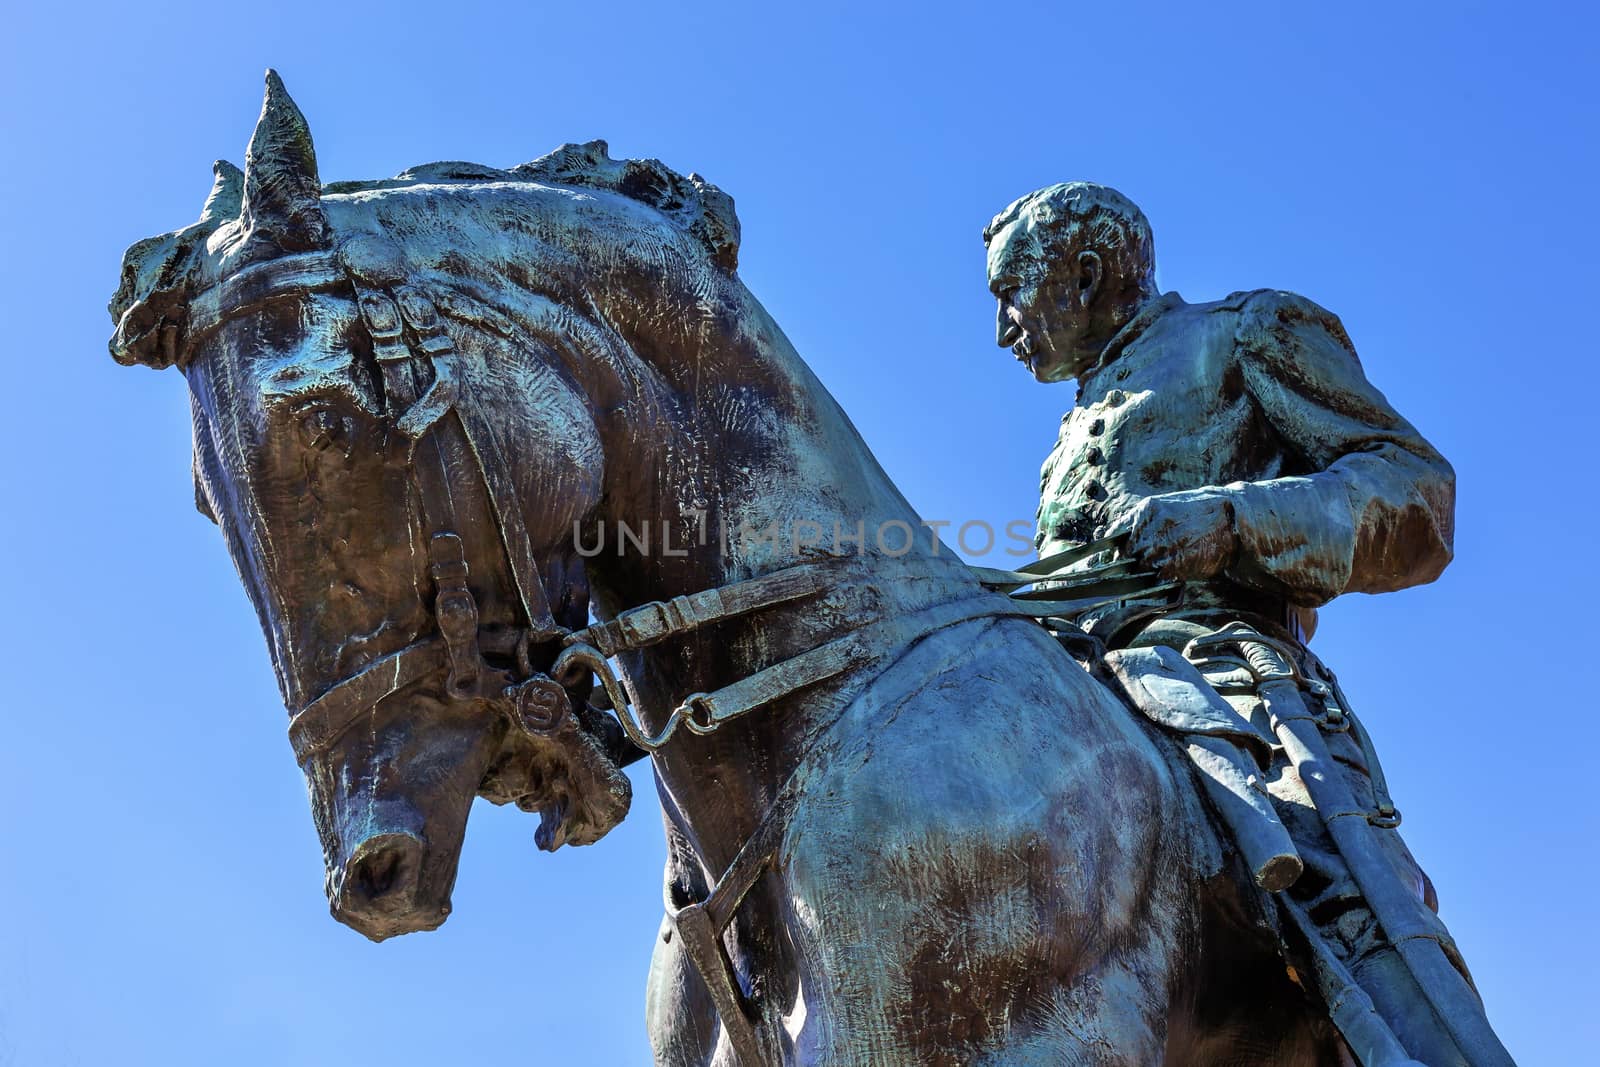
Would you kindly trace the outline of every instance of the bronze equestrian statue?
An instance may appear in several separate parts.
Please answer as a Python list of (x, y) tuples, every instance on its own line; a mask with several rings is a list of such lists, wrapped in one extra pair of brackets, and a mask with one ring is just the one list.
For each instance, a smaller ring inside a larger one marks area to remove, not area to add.
[[(1272, 807), (1229, 792), (1228, 769), (1252, 759), (1271, 789), (1308, 719), (1319, 738), (1336, 714), (1312, 661), (1264, 616), (1242, 614), (1191, 655), (1142, 660), (1149, 646), (1101, 647), (1109, 631), (1073, 623), (1143, 599), (1179, 603), (1187, 571), (1141, 548), (1143, 532), (1079, 546), (1015, 573), (969, 569), (938, 545), (770, 317), (736, 277), (739, 225), (725, 193), (652, 161), (612, 160), (598, 141), (507, 170), (440, 162), (382, 181), (320, 184), (308, 126), (273, 74), (243, 172), (223, 163), (198, 223), (131, 248), (112, 308), (119, 361), (182, 369), (192, 394), (196, 504), (219, 525), (268, 641), (324, 851), (332, 914), (375, 940), (444, 922), (469, 809), (476, 795), (539, 813), (541, 847), (596, 842), (628, 811), (628, 760), (651, 756), (668, 838), (667, 909), (647, 988), (647, 1021), (658, 1064), (1341, 1064), (1405, 1063), (1407, 1032), (1354, 960), (1328, 948), (1316, 903), (1262, 882), (1324, 870), (1298, 835), (1268, 869), (1239, 841), (1273, 833)], [(1161, 689), (1183, 667), (1228, 685), (1240, 662), (1264, 728), (1225, 701), (1177, 717), (1123, 705), (1129, 688)], [(1471, 1034), (1442, 1064), (1509, 1064), (1491, 1035)], [(1370, 939), (1380, 955), (1400, 936), (1385, 928)], [(1114, 554), (1141, 550), (1170, 575)]]

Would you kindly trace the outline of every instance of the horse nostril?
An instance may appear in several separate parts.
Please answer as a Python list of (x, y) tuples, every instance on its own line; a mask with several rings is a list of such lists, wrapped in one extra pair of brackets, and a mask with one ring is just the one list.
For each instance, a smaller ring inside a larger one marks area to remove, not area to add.
[(416, 886), (422, 852), (422, 842), (413, 836), (405, 833), (393, 833), (370, 839), (361, 845), (347, 863), (341, 894), (346, 903), (368, 906), (383, 903), (397, 904), (409, 898)]
[(385, 895), (394, 882), (395, 877), (403, 862), (401, 857), (393, 852), (386, 851), (366, 857), (358, 866), (354, 874), (354, 888), (363, 895), (371, 898)]

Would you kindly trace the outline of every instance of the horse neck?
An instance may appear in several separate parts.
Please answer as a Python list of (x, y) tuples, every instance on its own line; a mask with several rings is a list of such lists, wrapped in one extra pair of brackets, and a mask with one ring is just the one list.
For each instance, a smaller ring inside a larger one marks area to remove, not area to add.
[[(754, 298), (747, 295), (738, 343), (674, 355), (675, 366), (658, 358), (653, 369), (666, 392), (645, 408), (626, 412), (607, 445), (608, 487), (603, 550), (586, 564), (602, 618), (640, 603), (689, 594), (829, 556), (840, 557), (835, 592), (848, 602), (852, 585), (874, 585), (872, 556), (892, 556), (890, 563), (944, 559), (955, 582), (966, 574), (899, 493), (844, 414)], [(712, 868), (730, 860), (801, 756), (811, 732), (834, 711), (844, 687), (825, 685), (762, 709), (706, 738), (680, 732), (656, 760), (657, 771), (681, 825)], [(855, 621), (802, 602), (773, 608), (637, 655), (625, 663), (643, 719), (654, 730), (688, 693), (713, 691), (847, 631)], [(891, 587), (871, 594), (892, 609), (901, 593)], [(616, 534), (623, 523), (637, 536), (618, 546)], [(643, 529), (651, 540), (642, 548), (637, 535)]]
[[(627, 338), (648, 366), (642, 374), (654, 387), (616, 410), (602, 431), (606, 455), (606, 504), (599, 517), (613, 536), (619, 524), (652, 534), (647, 549), (631, 543), (618, 553), (614, 538), (589, 566), (604, 592), (602, 609), (688, 593), (769, 572), (826, 554), (870, 554), (881, 550), (875, 535), (889, 526), (916, 531), (915, 544), (903, 551), (904, 535), (883, 533), (891, 556), (939, 556), (936, 540), (878, 463), (850, 421), (756, 299), (736, 283), (729, 310), (737, 323), (732, 335), (663, 348), (652, 338)], [(678, 537), (663, 552), (660, 534), (664, 522)], [(867, 535), (864, 547), (853, 536), (861, 528)], [(749, 536), (777, 530), (779, 538)]]

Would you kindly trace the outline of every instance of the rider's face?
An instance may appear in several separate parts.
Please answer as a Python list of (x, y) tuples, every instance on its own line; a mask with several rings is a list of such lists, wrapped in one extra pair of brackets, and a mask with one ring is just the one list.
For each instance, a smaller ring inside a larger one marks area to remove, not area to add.
[(994, 236), (989, 245), (989, 285), (998, 302), (996, 343), (1011, 350), (1040, 382), (1064, 381), (1075, 377), (1097, 359), (1100, 346), (1091, 342), (1094, 322), (1089, 309), (1098, 290), (1098, 256), (1086, 275), (1083, 262), (1047, 263), (1031, 220), (1019, 219)]

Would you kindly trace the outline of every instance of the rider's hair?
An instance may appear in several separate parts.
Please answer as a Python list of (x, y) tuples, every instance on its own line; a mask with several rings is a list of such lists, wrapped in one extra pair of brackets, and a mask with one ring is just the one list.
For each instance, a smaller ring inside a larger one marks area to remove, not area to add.
[(1020, 198), (997, 215), (982, 232), (986, 246), (1006, 227), (1025, 217), (1032, 222), (1045, 256), (1051, 261), (1064, 261), (1069, 254), (1088, 249), (1101, 255), (1112, 278), (1149, 295), (1156, 293), (1153, 236), (1147, 217), (1131, 200), (1108, 186), (1079, 181), (1048, 186)]

